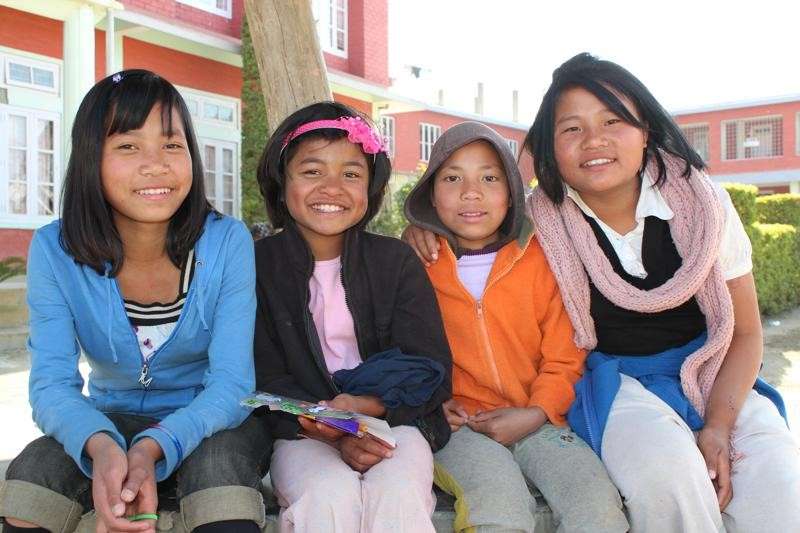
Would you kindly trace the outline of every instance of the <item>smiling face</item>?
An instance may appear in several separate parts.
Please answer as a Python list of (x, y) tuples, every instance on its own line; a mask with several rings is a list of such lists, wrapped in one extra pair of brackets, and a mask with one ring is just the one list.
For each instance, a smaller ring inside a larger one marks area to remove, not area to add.
[[(647, 142), (647, 133), (624, 121), (610, 110), (604, 103), (584, 88), (576, 87), (564, 91), (559, 98), (555, 110), (555, 156), (559, 171), (565, 182), (584, 196), (603, 196), (639, 188), (638, 176)], [(628, 110), (638, 119), (639, 115), (635, 107), (627, 98), (617, 95)]]
[(134, 223), (167, 224), (186, 198), (192, 185), (192, 162), (178, 110), (172, 109), (172, 135), (167, 135), (162, 124), (162, 109), (160, 104), (155, 104), (141, 128), (121, 133), (115, 133), (106, 138), (102, 151), (101, 182), (105, 199), (110, 204), (115, 224), (119, 226)]
[(368, 201), (369, 170), (367, 160), (359, 145), (351, 143), (345, 138), (330, 140), (322, 138), (312, 138), (301, 142), (286, 168), (285, 191), (285, 200), (288, 211), (311, 248), (316, 260), (332, 259), (340, 255), (345, 231), (359, 223), (367, 211)]
[(442, 223), (455, 234), (459, 246), (468, 249), (480, 249), (498, 240), (500, 227), (507, 213), (510, 203), (509, 187), (505, 169), (494, 147), (486, 141), (475, 141), (464, 146), (453, 152), (437, 171), (434, 177), (433, 192), (433, 204)]

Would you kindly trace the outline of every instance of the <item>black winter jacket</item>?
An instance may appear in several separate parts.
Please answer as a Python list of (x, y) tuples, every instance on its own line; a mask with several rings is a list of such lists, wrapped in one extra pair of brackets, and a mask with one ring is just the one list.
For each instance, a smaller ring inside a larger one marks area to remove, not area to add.
[[(451, 397), (452, 359), (434, 291), (424, 268), (409, 246), (399, 240), (352, 229), (347, 231), (342, 258), (342, 278), (347, 304), (352, 316), (360, 354), (363, 361), (374, 354), (396, 347), (406, 354), (430, 357), (445, 367), (445, 380), (425, 405), (418, 407), (403, 406), (387, 410), (385, 418), (390, 425), (416, 425), (435, 451), (446, 444), (451, 433), (440, 404)], [(328, 372), (312, 316), (309, 310), (309, 281), (313, 273), (314, 262), (310, 249), (291, 220), (279, 234), (259, 240), (255, 245), (258, 308), (255, 331), (254, 351), (257, 388), (261, 390), (314, 402), (331, 399), (339, 393)], [(275, 438), (297, 438), (299, 425), (293, 416), (271, 416)]]

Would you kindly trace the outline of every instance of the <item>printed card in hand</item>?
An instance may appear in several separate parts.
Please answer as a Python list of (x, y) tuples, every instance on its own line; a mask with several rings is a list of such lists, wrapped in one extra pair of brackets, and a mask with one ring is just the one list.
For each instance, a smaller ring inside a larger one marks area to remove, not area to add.
[(388, 423), (384, 420), (357, 413), (332, 408), (328, 406), (317, 404), (269, 393), (257, 392), (256, 394), (247, 398), (240, 403), (244, 406), (254, 408), (265, 406), (272, 411), (280, 411), (307, 418), (347, 433), (361, 437), (368, 435), (391, 448), (396, 448), (396, 441)]

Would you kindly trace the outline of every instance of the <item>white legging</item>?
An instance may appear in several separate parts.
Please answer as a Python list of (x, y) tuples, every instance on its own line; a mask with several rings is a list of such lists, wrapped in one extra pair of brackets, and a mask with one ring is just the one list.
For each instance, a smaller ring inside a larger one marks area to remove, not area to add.
[(632, 531), (654, 533), (726, 531), (730, 533), (800, 532), (800, 449), (772, 402), (754, 391), (750, 392), (738, 417), (733, 434), (733, 445), (740, 458), (733, 463), (732, 478), (733, 498), (722, 514), (703, 458), (696, 444), (696, 436), (674, 410), (632, 378), (623, 375), (621, 387), (611, 409), (603, 437), (602, 458), (611, 478), (619, 489), (628, 510)]

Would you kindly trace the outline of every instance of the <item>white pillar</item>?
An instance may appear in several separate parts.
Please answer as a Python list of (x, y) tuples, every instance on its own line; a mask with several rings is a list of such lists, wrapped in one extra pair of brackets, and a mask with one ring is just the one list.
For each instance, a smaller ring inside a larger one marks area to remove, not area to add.
[(789, 183), (790, 189), (790, 193), (795, 194), (800, 194), (800, 180), (794, 180), (796, 181), (792, 181)]
[(95, 80), (95, 18), (93, 8), (89, 5), (82, 3), (76, 3), (74, 10), (66, 18), (64, 24), (64, 83), (63, 87), (64, 101), (64, 154), (65, 162), (71, 149), (70, 136), (73, 122), (79, 106), (84, 96), (94, 84)]

